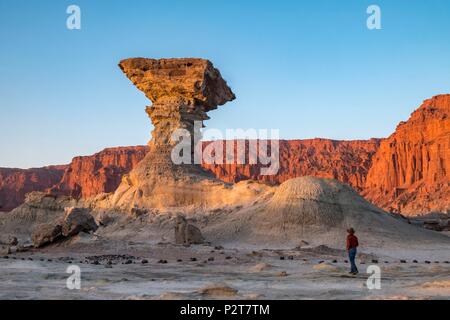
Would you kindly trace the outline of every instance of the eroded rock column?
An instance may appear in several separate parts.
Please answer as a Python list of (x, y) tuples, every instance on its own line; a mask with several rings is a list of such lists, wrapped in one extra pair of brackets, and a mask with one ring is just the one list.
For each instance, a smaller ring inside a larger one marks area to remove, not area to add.
[(163, 59), (159, 60), (140, 58), (133, 58), (121, 61), (119, 65), (125, 75), (154, 103), (145, 110), (149, 116), (154, 127), (149, 145), (152, 152), (167, 155), (178, 142), (171, 139), (173, 133), (178, 129), (186, 129), (194, 143), (194, 133), (199, 140), (200, 132), (194, 132), (194, 125), (196, 121), (202, 122), (208, 119), (207, 112), (236, 98), (221, 76), (219, 71), (213, 67), (212, 63), (207, 60), (190, 58), (184, 59)]
[[(145, 158), (126, 176), (112, 198), (112, 206), (128, 209), (139, 208), (148, 208), (201, 207), (209, 203), (213, 202), (211, 190), (212, 186), (223, 186), (222, 182), (218, 180), (194, 161), (195, 142), (200, 139), (200, 129), (203, 125), (203, 121), (209, 119), (206, 113), (236, 98), (221, 76), (219, 71), (213, 67), (212, 63), (203, 59), (163, 59), (159, 60), (140, 58), (122, 60), (119, 65), (122, 70), (138, 89), (142, 91), (153, 103), (145, 109), (154, 127), (149, 145), (149, 151)], [(176, 163), (171, 159), (172, 151), (179, 142), (173, 135), (178, 129), (183, 129), (184, 142), (186, 142), (186, 136), (190, 136), (191, 146), (188, 156), (191, 161), (186, 161), (185, 149), (183, 149), (183, 162)]]

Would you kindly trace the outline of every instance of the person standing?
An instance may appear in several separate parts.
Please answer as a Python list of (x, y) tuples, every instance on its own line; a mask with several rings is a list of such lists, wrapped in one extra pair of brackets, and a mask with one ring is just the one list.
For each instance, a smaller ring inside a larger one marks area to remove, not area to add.
[(357, 248), (359, 244), (358, 239), (355, 235), (355, 231), (352, 227), (347, 230), (348, 233), (347, 238), (347, 242), (346, 246), (348, 253), (351, 266), (351, 270), (349, 273), (354, 275), (358, 274), (358, 270), (355, 261), (357, 252)]

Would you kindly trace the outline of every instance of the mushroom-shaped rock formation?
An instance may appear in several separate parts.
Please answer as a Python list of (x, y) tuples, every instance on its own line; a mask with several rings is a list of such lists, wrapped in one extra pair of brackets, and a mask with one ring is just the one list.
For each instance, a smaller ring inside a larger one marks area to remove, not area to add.
[[(210, 197), (208, 194), (213, 186), (224, 188), (223, 183), (217, 180), (198, 165), (194, 163), (194, 154), (195, 146), (201, 137), (200, 130), (203, 125), (203, 120), (209, 119), (207, 112), (234, 99), (235, 96), (222, 77), (219, 71), (215, 69), (210, 61), (202, 59), (187, 58), (179, 59), (159, 59), (132, 58), (121, 61), (119, 65), (125, 75), (154, 103), (145, 109), (154, 126), (148, 152), (146, 156), (129, 175), (124, 177), (112, 200), (114, 206), (128, 209), (137, 207), (152, 208), (184, 207), (191, 205), (204, 205)], [(184, 129), (181, 137), (189, 136), (191, 142), (190, 155), (190, 161), (186, 161), (183, 154), (183, 164), (174, 163), (171, 156), (173, 148), (180, 142), (173, 134), (179, 129)]]
[(235, 96), (222, 77), (220, 73), (209, 60), (191, 58), (175, 59), (160, 59), (132, 58), (121, 61), (119, 65), (122, 70), (138, 89), (142, 91), (153, 103), (145, 109), (155, 128), (152, 134), (152, 140), (148, 144), (159, 152), (163, 149), (168, 149), (178, 142), (171, 139), (172, 133), (178, 129), (187, 129), (193, 138), (195, 133), (200, 138), (200, 131), (194, 132), (194, 122), (209, 119), (207, 112), (213, 110), (229, 101), (234, 100)]

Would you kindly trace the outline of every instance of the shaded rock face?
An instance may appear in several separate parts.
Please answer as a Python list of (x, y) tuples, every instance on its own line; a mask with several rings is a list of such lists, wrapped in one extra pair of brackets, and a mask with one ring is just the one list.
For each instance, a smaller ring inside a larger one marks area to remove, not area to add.
[(31, 237), (34, 247), (38, 248), (54, 242), (62, 238), (62, 226), (59, 224), (42, 224), (44, 225), (37, 226), (33, 233)]
[(50, 167), (27, 169), (18, 169), (0, 168), (0, 211), (10, 211), (19, 205), (24, 202), (26, 193), (37, 191), (44, 191), (60, 181), (67, 166), (48, 166)]
[(388, 138), (382, 141), (379, 149), (373, 159), (373, 163), (369, 171), (365, 188), (363, 195), (368, 199), (382, 208), (407, 214), (423, 213), (435, 211), (440, 212), (449, 212), (450, 206), (450, 95), (440, 95), (427, 100), (413, 113), (408, 121), (400, 123), (394, 133)]
[(9, 245), (14, 246), (18, 244), (18, 240), (15, 236), (9, 235), (0, 235), (0, 244), (3, 245)]
[(184, 244), (188, 245), (193, 244), (200, 244), (204, 243), (204, 239), (201, 233), (200, 229), (189, 223), (184, 216), (178, 216), (176, 221), (175, 230), (175, 243), (184, 245)]
[(98, 227), (93, 217), (87, 209), (81, 208), (69, 207), (71, 208), (65, 208), (65, 213), (64, 222), (62, 228), (62, 232), (63, 236), (68, 237), (74, 236), (81, 232), (86, 232), (97, 231)]
[[(338, 200), (339, 189), (345, 186), (341, 184), (333, 184), (334, 180), (329, 181), (307, 176), (299, 178), (291, 179), (280, 185), (273, 197), (269, 202), (267, 210), (271, 223), (275, 223), (284, 231), (289, 230), (290, 227), (298, 225), (310, 227), (318, 226), (321, 227), (325, 226), (331, 228), (341, 223), (344, 219), (343, 210)], [(354, 192), (348, 186), (349, 192)], [(275, 220), (278, 216), (279, 221)]]
[(2, 256), (9, 255), (11, 253), (11, 249), (10, 246), (1, 246), (0, 244), (0, 255)]

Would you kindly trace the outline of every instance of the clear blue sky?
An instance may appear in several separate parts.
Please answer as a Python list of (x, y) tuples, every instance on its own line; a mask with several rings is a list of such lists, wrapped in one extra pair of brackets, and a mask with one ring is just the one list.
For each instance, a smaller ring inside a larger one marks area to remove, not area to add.
[[(362, 139), (388, 136), (423, 100), (436, 94), (450, 92), (450, 0), (352, 0), (340, 1), (310, 0), (306, 1), (220, 0), (135, 1), (131, 0), (42, 0), (0, 0), (0, 167), (28, 167), (66, 163), (74, 156), (91, 154), (107, 147), (145, 144), (149, 140), (151, 127), (143, 108), (151, 103), (127, 80), (116, 65), (121, 59), (129, 57), (202, 57), (210, 59), (220, 70), (238, 98), (213, 112), (207, 126), (221, 129), (232, 128), (279, 128), (282, 139), (305, 138)], [(80, 5), (82, 12), (82, 30), (69, 31), (66, 27), (66, 7), (71, 4)], [(382, 30), (367, 30), (366, 25), (366, 8), (371, 4), (378, 4), (382, 11)]]

